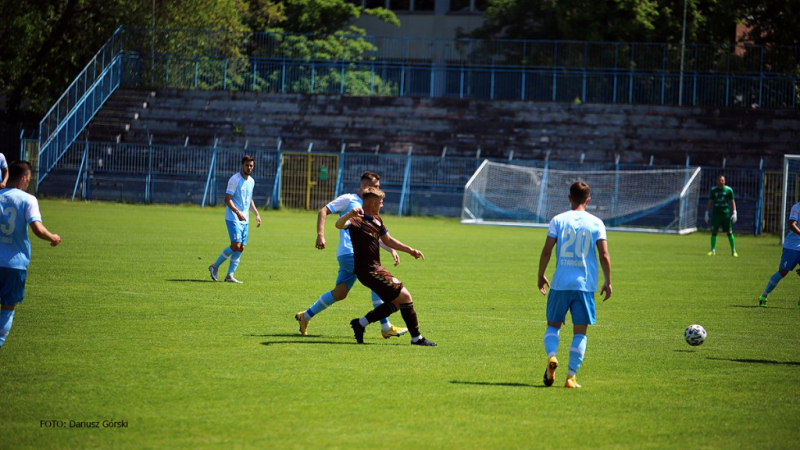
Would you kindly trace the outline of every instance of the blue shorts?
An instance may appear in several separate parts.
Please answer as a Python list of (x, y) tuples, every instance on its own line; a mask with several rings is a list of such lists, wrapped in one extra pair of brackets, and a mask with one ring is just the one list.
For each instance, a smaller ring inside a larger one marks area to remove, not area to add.
[(337, 257), (339, 264), (339, 269), (336, 282), (336, 285), (343, 283), (347, 286), (348, 290), (351, 290), (357, 278), (354, 272), (354, 257), (353, 253), (348, 255), (341, 255)]
[(782, 256), (779, 267), (781, 270), (792, 271), (800, 262), (800, 251), (783, 248)]
[(27, 274), (26, 270), (15, 269), (0, 267), (0, 304), (6, 306), (15, 306), (23, 301), (25, 289), (25, 285)]
[(592, 292), (569, 290), (564, 291), (551, 289), (548, 296), (547, 305), (547, 320), (550, 322), (565, 322), (567, 310), (571, 312), (573, 325), (592, 325), (596, 323), (596, 315), (594, 297), (594, 293)]
[(226, 221), (228, 231), (231, 243), (232, 242), (242, 243), (242, 245), (247, 245), (248, 235), (248, 222), (234, 221)]

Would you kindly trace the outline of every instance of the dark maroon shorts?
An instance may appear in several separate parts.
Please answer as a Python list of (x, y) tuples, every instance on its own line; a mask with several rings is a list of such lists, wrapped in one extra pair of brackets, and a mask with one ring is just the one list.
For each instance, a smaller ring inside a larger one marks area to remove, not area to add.
[(390, 302), (394, 300), (399, 296), (403, 286), (402, 282), (398, 279), (392, 276), (391, 273), (382, 266), (376, 266), (371, 268), (369, 272), (360, 272), (356, 274), (359, 281), (365, 286), (374, 292), (385, 302)]

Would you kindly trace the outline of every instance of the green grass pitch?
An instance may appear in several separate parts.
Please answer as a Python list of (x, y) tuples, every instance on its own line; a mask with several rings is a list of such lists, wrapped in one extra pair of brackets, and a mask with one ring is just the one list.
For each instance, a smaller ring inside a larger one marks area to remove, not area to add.
[[(221, 208), (80, 203), (41, 201), (45, 225), (64, 239), (56, 249), (32, 237), (33, 256), (24, 303), (18, 308), (10, 336), (0, 354), (0, 448), (326, 448), (486, 449), (505, 448), (766, 449), (797, 448), (800, 435), (800, 310), (796, 309), (800, 277), (791, 272), (773, 292), (767, 308), (756, 308), (757, 300), (782, 253), (776, 237), (737, 236), (739, 258), (731, 258), (727, 240), (720, 236), (717, 257), (708, 257), (709, 234), (681, 236), (610, 232), (614, 296), (598, 306), (598, 324), (590, 328), (586, 358), (578, 376), (582, 390), (563, 389), (572, 326), (563, 329), (559, 356), (562, 363), (554, 388), (542, 387), (545, 298), (536, 290), (536, 272), (545, 229), (464, 226), (453, 219), (384, 217), (393, 236), (425, 252), (425, 262), (401, 253), (401, 265), (390, 270), (407, 285), (414, 299), (423, 334), (440, 345), (434, 348), (411, 347), (408, 336), (384, 341), (376, 324), (367, 328), (366, 345), (355, 345), (348, 322), (371, 309), (368, 291), (358, 283), (348, 298), (313, 319), (306, 337), (300, 336), (293, 315), (309, 306), (335, 282), (337, 232), (330, 218), (326, 228), (328, 250), (315, 250), (315, 213), (264, 211), (262, 228), (251, 226), (250, 241), (236, 275), (245, 284), (211, 283), (206, 269), (228, 243)], [(704, 345), (692, 348), (683, 341), (683, 329), (696, 322), (710, 333)], [(69, 427), (71, 422), (100, 422), (100, 429)], [(103, 428), (102, 421), (124, 421), (126, 428)]]

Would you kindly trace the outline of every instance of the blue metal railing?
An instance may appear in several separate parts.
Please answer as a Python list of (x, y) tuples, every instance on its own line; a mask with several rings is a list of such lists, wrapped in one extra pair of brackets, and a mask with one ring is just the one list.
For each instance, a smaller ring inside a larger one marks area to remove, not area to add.
[(305, 61), (255, 58), (215, 59), (184, 58), (178, 55), (160, 55), (154, 58), (124, 55), (123, 85), (135, 87), (152, 87), (186, 89), (254, 91), (289, 93), (377, 96), (442, 97), (546, 102), (550, 101), (663, 105), (749, 107), (798, 109), (798, 89), (800, 78), (790, 77), (720, 74), (685, 74), (683, 100), (679, 102), (679, 73), (661, 73), (605, 71), (574, 69), (544, 69), (501, 67), (475, 67), (383, 62)]
[[(351, 62), (363, 61), (457, 65), (553, 69), (573, 69), (678, 73), (680, 69), (681, 50), (679, 44), (626, 42), (606, 42), (498, 39), (494, 40), (421, 38), (390, 36), (372, 36), (335, 34), (338, 46), (313, 35), (264, 32), (239, 32), (214, 30), (158, 29), (139, 28), (128, 30), (125, 35), (125, 49), (142, 55), (149, 54), (154, 44), (156, 54), (178, 53), (205, 58), (229, 58), (237, 56), (294, 60), (341, 60)], [(686, 44), (684, 73), (746, 74), (755, 75), (769, 74), (787, 76), (792, 75), (800, 55), (800, 46), (766, 47), (754, 45), (716, 45)], [(370, 45), (364, 50), (364, 41)]]
[(119, 56), (122, 50), (120, 35), (123, 31), (120, 27), (71, 84), (41, 121), (39, 127), (39, 147), (37, 187), (47, 175), (108, 98), (119, 87), (121, 71), (121, 63)]

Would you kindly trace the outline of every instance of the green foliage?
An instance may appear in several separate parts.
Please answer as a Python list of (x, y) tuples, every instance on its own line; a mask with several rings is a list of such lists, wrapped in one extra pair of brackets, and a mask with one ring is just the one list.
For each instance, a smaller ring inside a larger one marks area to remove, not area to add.
[(7, 107), (12, 118), (22, 111), (45, 112), (120, 25), (120, 17), (127, 17), (128, 23), (136, 25), (144, 24), (150, 15), (149, 8), (139, 1), (121, 0), (99, 2), (88, 0), (43, 0), (22, 2), (15, 0), (0, 0), (0, 43), (0, 95), (7, 94)]
[[(0, 95), (7, 95), (6, 103), (12, 119), (22, 110), (42, 114), (47, 111), (92, 57), (121, 24), (130, 28), (151, 29), (153, 16), (152, 3), (148, 1), (118, 0), (103, 1), (77, 0), (32, 1), (0, 0), (0, 42)], [(302, 53), (306, 45), (310, 54), (313, 47), (318, 47), (317, 57), (336, 59), (345, 57), (357, 60), (367, 58), (358, 51), (370, 52), (370, 43), (353, 40), (343, 43), (335, 34), (364, 32), (347, 25), (351, 20), (360, 16), (361, 11), (352, 4), (342, 0), (290, 0), (282, 3), (269, 0), (160, 0), (155, 3), (155, 37), (151, 32), (125, 36), (127, 49), (142, 55), (149, 54), (154, 41), (159, 53), (179, 54), (190, 57), (238, 58), (252, 55), (247, 47), (250, 30), (269, 30), (279, 26), (286, 31), (318, 34), (322, 37), (308, 38), (298, 43), (297, 52)], [(143, 58), (141, 72), (142, 80), (165, 80), (162, 65), (167, 62)], [(365, 11), (393, 24), (400, 24), (392, 12), (380, 8)], [(249, 82), (244, 78), (235, 78), (232, 83), (244, 86)], [(221, 81), (201, 83), (210, 88), (221, 86)], [(233, 73), (247, 73), (250, 67), (244, 67)], [(205, 74), (202, 78), (214, 76)]]
[[(680, 42), (682, 34), (684, 0), (657, 1), (653, 0), (490, 0), (485, 16), (486, 24), (473, 35), (479, 37), (495, 37), (499, 35), (515, 39), (547, 39), (634, 42)], [(714, 43), (732, 43), (734, 27), (741, 18), (740, 10), (730, 5), (736, 0), (716, 0), (702, 3), (696, 0), (688, 0), (687, 5), (687, 42)]]
[[(776, 267), (781, 250), (776, 237), (736, 236), (740, 258), (706, 256), (709, 235), (672, 236), (613, 232), (608, 235), (613, 268), (613, 298), (598, 305), (598, 324), (590, 328), (586, 357), (578, 375), (582, 390), (563, 389), (572, 331), (568, 324), (562, 332), (556, 385), (543, 389), (545, 300), (533, 283), (546, 229), (464, 226), (454, 220), (384, 217), (394, 237), (425, 252), (425, 262), (401, 253), (401, 265), (389, 268), (412, 293), (423, 334), (440, 345), (435, 348), (411, 347), (408, 336), (383, 340), (375, 323), (368, 328), (364, 345), (355, 345), (348, 322), (372, 309), (368, 291), (358, 283), (348, 297), (312, 319), (308, 336), (300, 336), (293, 316), (333, 287), (337, 267), (335, 251), (337, 231), (329, 220), (325, 228), (329, 246), (324, 252), (314, 248), (316, 214), (262, 210), (263, 226), (252, 229), (236, 276), (246, 284), (211, 283), (206, 268), (228, 244), (221, 208), (125, 205), (42, 200), (41, 207), (47, 228), (60, 234), (64, 242), (54, 249), (34, 238), (25, 302), (19, 306), (9, 338), (0, 352), (3, 406), (0, 410), (0, 433), (7, 448), (376, 448), (378, 440), (399, 448), (613, 448), (792, 449), (800, 436), (795, 420), (800, 392), (797, 276), (791, 272), (770, 296), (770, 308), (755, 308), (756, 299)], [(128, 428), (95, 430), (40, 427), (41, 419), (88, 421), (126, 420)], [(700, 348), (683, 343), (683, 330), (691, 323), (703, 324), (710, 336)], [(388, 420), (375, 420), (391, 411), (400, 410)], [(399, 313), (391, 321), (403, 324)]]
[(244, 21), (251, 30), (256, 31), (263, 31), (277, 26), (286, 20), (285, 5), (281, 2), (276, 3), (269, 0), (249, 0), (249, 10), (244, 14)]

